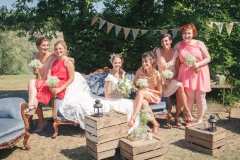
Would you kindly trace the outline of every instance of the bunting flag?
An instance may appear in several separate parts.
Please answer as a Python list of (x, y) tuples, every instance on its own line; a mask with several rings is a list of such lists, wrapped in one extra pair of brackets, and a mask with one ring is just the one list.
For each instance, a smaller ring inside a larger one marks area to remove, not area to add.
[(163, 34), (168, 33), (168, 30), (160, 30), (160, 33)]
[(99, 26), (99, 30), (102, 28), (106, 21), (102, 19), (100, 19)]
[(92, 18), (91, 27), (94, 23), (95, 25), (95, 23), (99, 18), (95, 16)]
[(115, 25), (115, 31), (116, 37), (118, 35), (122, 27), (121, 26)]
[(220, 34), (221, 34), (223, 27), (223, 23), (219, 22), (215, 22), (215, 23), (218, 27)]
[(124, 26), (124, 31), (125, 39), (126, 39), (131, 29), (129, 28), (125, 28)]
[(172, 37), (173, 40), (176, 36), (178, 32), (178, 28), (171, 29), (172, 31), (172, 35), (173, 39)]
[(213, 27), (213, 22), (208, 22), (207, 25), (208, 26), (211, 28)]
[(230, 36), (234, 23), (235, 22), (231, 22), (231, 23), (226, 24), (226, 29), (229, 36)]
[(109, 33), (113, 26), (113, 24), (108, 22), (107, 23), (107, 35)]
[(139, 30), (140, 29), (132, 29), (133, 39), (135, 40), (138, 34)]
[(141, 30), (141, 35), (139, 36), (141, 36), (148, 32), (150, 30)]

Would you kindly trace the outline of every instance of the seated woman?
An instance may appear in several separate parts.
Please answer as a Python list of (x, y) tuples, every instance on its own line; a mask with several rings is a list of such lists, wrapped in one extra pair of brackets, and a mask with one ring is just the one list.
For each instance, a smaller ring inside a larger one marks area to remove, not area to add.
[[(35, 112), (37, 108), (39, 102), (41, 102), (44, 104), (48, 104), (51, 98), (56, 94), (58, 98), (63, 99), (64, 97), (66, 88), (71, 84), (74, 78), (74, 64), (68, 60), (67, 55), (67, 47), (65, 42), (63, 41), (58, 41), (54, 46), (54, 54), (55, 54), (57, 58), (53, 63), (51, 69), (49, 69), (47, 77), (53, 76), (57, 76), (60, 81), (55, 87), (50, 89), (46, 84), (46, 80), (45, 79), (39, 80), (41, 79), (36, 79), (30, 80), (29, 84), (33, 84), (29, 86), (29, 103), (27, 108), (25, 108), (25, 113), (28, 115), (33, 115)], [(44, 128), (47, 125), (45, 124)]]
[(162, 93), (162, 79), (160, 73), (156, 70), (154, 69), (156, 64), (155, 56), (154, 56), (153, 52), (145, 52), (142, 56), (142, 65), (137, 71), (134, 80), (135, 86), (138, 79), (147, 79), (148, 87), (149, 88), (138, 88), (134, 102), (134, 111), (132, 116), (129, 122), (129, 126), (133, 126), (135, 122), (136, 117), (139, 110), (144, 108), (148, 109), (152, 117), (153, 130), (152, 131), (153, 134), (157, 134), (157, 131), (160, 126), (160, 125), (156, 120), (152, 111), (149, 105), (150, 104), (156, 104), (160, 102), (161, 101)]
[(185, 93), (184, 88), (181, 82), (178, 81), (177, 78), (179, 67), (179, 63), (178, 50), (175, 50), (171, 48), (172, 39), (170, 34), (162, 34), (160, 38), (160, 40), (162, 48), (155, 48), (153, 52), (154, 52), (156, 57), (157, 57), (157, 63), (159, 72), (161, 73), (166, 70), (171, 70), (174, 74), (173, 78), (166, 80), (163, 76), (163, 82), (164, 86), (168, 86), (163, 89), (163, 97), (169, 97), (176, 92), (177, 102), (176, 108), (175, 123), (178, 127), (182, 126), (179, 119), (179, 115), (181, 110), (182, 104), (184, 107), (184, 113), (186, 120), (186, 124), (193, 122), (193, 118), (187, 104), (187, 97)]

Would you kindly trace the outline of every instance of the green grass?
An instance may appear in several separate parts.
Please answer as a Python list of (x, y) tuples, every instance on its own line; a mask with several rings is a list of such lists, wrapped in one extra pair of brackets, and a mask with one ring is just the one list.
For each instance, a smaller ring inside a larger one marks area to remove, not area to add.
[(29, 80), (34, 78), (36, 76), (32, 75), (1, 75), (0, 78), (0, 90), (27, 90), (28, 88), (28, 84)]

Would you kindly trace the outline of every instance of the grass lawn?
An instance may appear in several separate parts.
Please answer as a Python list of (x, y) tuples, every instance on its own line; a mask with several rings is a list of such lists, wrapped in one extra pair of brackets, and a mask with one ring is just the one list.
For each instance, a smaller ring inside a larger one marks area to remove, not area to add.
[[(28, 160), (65, 160), (69, 159), (74, 160), (85, 160), (89, 159), (86, 150), (86, 144), (85, 131), (77, 126), (77, 127), (66, 125), (59, 126), (59, 136), (55, 139), (51, 139), (53, 132), (53, 126), (52, 122), (48, 122), (46, 129), (42, 132), (37, 134), (32, 132), (28, 142), (30, 146), (30, 150), (25, 150), (23, 147), (23, 140), (20, 140), (14, 148), (8, 149), (0, 150), (0, 159), (13, 160), (20, 160), (24, 159)], [(174, 125), (174, 119), (173, 117), (171, 122), (174, 128), (170, 129), (167, 129), (166, 124), (166, 119), (156, 119), (161, 124), (157, 135), (163, 144), (165, 153), (162, 157), (156, 159), (169, 160), (236, 160), (240, 159), (240, 108), (233, 108), (230, 122), (227, 117), (229, 115), (226, 113), (219, 114), (217, 125), (218, 126), (226, 129), (227, 136), (226, 141), (226, 149), (217, 156), (210, 156), (191, 149), (185, 146), (185, 126), (178, 128)], [(18, 76), (0, 76), (0, 98), (11, 97), (23, 97), (27, 102), (27, 82), (35, 76), (32, 75), (20, 75)], [(51, 107), (43, 107), (44, 118), (48, 121), (51, 117), (52, 112)], [(33, 129), (37, 128), (38, 123), (37, 116), (34, 114), (34, 124)], [(117, 152), (115, 156), (107, 160), (120, 160), (119, 152)], [(204, 121), (206, 122), (210, 114), (204, 114)], [(174, 105), (172, 111), (174, 118), (175, 111)], [(196, 119), (197, 116), (195, 112), (193, 115)], [(182, 118), (179, 119), (183, 122)]]

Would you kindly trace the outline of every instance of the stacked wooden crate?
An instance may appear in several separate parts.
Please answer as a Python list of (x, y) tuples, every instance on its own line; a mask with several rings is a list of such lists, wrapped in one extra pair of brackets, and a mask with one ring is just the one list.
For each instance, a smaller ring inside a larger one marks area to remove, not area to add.
[(164, 153), (163, 145), (162, 144), (159, 138), (158, 138), (154, 136), (152, 140), (144, 140), (132, 141), (128, 139), (124, 138), (121, 139), (119, 143), (120, 147), (120, 152), (122, 159), (135, 160), (146, 160), (154, 158), (160, 158)]
[(206, 129), (202, 130), (200, 124), (192, 124), (194, 125), (187, 126), (185, 129), (185, 144), (189, 147), (196, 150), (206, 154), (214, 156), (217, 155), (223, 151), (224, 151), (226, 142), (226, 130), (222, 128), (218, 127), (217, 126), (217, 131), (213, 132), (211, 132)]
[(114, 115), (110, 117), (110, 113), (104, 113), (103, 117), (101, 117), (85, 116), (85, 130), (86, 136), (87, 150), (88, 154), (98, 160), (98, 159), (102, 159), (114, 156), (116, 148), (118, 148), (120, 138), (127, 137), (128, 133), (127, 116), (125, 113), (120, 112), (116, 111)]

